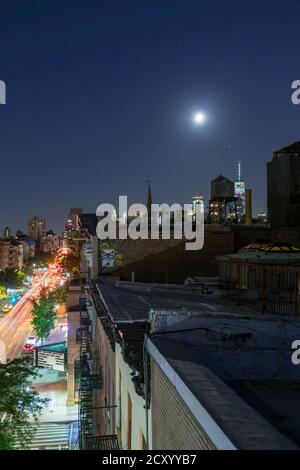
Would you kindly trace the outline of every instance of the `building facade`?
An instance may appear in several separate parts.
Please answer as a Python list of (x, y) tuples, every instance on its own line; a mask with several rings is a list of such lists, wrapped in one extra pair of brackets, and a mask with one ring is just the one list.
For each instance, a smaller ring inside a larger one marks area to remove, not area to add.
[(224, 295), (229, 295), (239, 304), (247, 305), (258, 312), (286, 316), (300, 317), (300, 249), (292, 246), (287, 243), (271, 243), (267, 240), (259, 240), (246, 246), (237, 253), (217, 257), (219, 278), (220, 286), (223, 291)]
[(80, 282), (76, 280), (71, 280), (68, 287), (67, 300), (66, 304), (67, 312), (68, 335), (67, 340), (67, 389), (68, 393), (67, 400), (67, 405), (72, 405), (79, 400), (79, 379), (80, 357), (81, 331), (80, 313), (82, 308), (80, 301), (82, 295)]
[(60, 237), (51, 231), (49, 231), (44, 235), (40, 242), (40, 249), (42, 252), (49, 253), (55, 253), (60, 247)]
[(46, 220), (34, 216), (33, 218), (28, 221), (28, 234), (30, 239), (37, 240), (41, 239), (45, 236), (46, 228)]
[(4, 270), (9, 267), (10, 267), (10, 242), (6, 240), (0, 240), (0, 270)]
[(151, 422), (151, 415), (145, 401), (145, 393), (143, 381), (143, 342), (144, 334), (147, 323), (148, 309), (142, 304), (142, 310), (129, 319), (127, 314), (122, 315), (122, 308), (114, 310), (114, 293), (122, 298), (122, 302), (126, 302), (126, 290), (123, 297), (123, 291), (115, 285), (116, 280), (101, 279), (89, 283), (89, 297), (92, 310), (89, 317), (93, 319), (93, 362), (101, 372), (101, 389), (94, 394), (93, 430), (99, 436), (113, 436), (118, 443), (118, 447), (125, 450), (134, 450), (151, 448), (151, 435), (148, 430)]
[(161, 320), (157, 323), (159, 330), (151, 330), (145, 342), (150, 361), (150, 384), (152, 427), (152, 450), (231, 450), (294, 449), (299, 448), (300, 442), (299, 427), (292, 424), (293, 408), (297, 402), (297, 392), (290, 393), (291, 384), (299, 384), (299, 371), (291, 364), (289, 348), (297, 334), (299, 323), (287, 324), (285, 330), (276, 319), (265, 319), (261, 316), (246, 315), (242, 311), (238, 314), (227, 316), (222, 313), (213, 315), (208, 313), (204, 314), (191, 315), (166, 327)]
[(268, 218), (271, 228), (277, 229), (294, 228), (300, 226), (300, 141), (274, 152), (272, 160), (267, 163), (267, 188), (268, 210)]

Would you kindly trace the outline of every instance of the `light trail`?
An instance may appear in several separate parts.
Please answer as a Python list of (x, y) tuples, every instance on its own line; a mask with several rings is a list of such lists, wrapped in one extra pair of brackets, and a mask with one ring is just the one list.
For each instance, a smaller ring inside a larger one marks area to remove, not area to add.
[(21, 349), (27, 338), (32, 331), (31, 318), (31, 313), (33, 306), (32, 299), (37, 299), (41, 291), (45, 284), (53, 286), (58, 283), (60, 277), (54, 272), (48, 270), (41, 278), (34, 282), (32, 286), (20, 299), (6, 315), (5, 317), (0, 320), (0, 338), (6, 345), (6, 359), (12, 359), (18, 356)]

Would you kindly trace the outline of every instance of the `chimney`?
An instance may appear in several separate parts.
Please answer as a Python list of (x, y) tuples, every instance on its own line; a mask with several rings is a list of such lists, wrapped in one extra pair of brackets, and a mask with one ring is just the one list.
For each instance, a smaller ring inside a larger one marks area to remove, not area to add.
[(245, 220), (245, 224), (248, 225), (252, 224), (252, 190), (250, 189), (246, 189), (245, 193), (246, 197), (246, 203)]

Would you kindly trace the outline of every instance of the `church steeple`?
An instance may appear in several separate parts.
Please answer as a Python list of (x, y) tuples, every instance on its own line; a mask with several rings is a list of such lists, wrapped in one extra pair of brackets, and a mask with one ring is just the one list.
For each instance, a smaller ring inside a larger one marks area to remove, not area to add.
[(147, 206), (148, 214), (152, 213), (151, 212), (152, 199), (151, 186), (151, 181), (149, 180), (147, 180), (148, 185), (148, 189)]
[(150, 223), (151, 221), (151, 211), (152, 201), (151, 184), (151, 180), (147, 180), (148, 186), (148, 192), (147, 203), (148, 219)]

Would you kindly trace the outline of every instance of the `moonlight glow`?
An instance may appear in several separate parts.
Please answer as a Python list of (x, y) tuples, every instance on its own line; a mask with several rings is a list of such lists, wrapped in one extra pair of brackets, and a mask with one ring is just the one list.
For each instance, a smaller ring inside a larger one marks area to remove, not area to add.
[(197, 112), (196, 114), (195, 112), (193, 119), (195, 124), (200, 125), (204, 123), (206, 119), (206, 117), (204, 113), (202, 112)]

